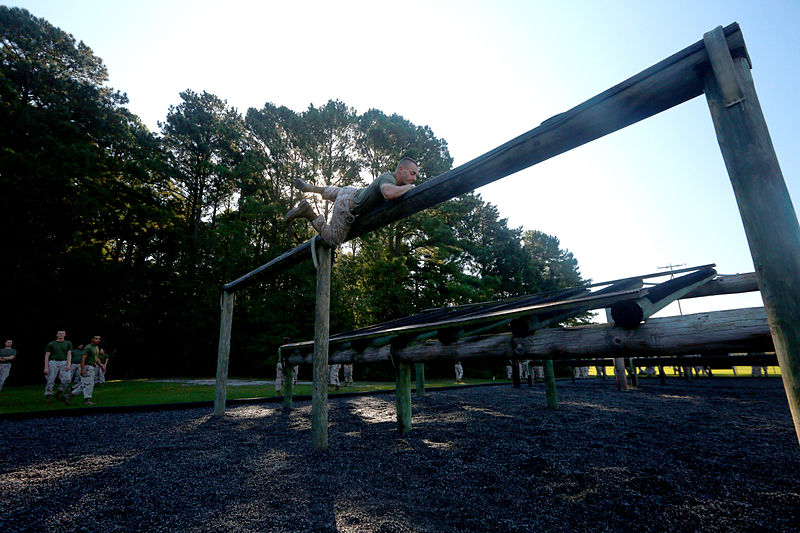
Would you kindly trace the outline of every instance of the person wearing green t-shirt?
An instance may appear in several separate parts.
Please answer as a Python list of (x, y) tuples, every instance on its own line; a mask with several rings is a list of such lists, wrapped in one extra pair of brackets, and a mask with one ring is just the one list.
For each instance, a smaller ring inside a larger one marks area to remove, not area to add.
[(5, 382), (10, 372), (11, 363), (15, 358), (17, 354), (16, 350), (12, 348), (13, 340), (5, 340), (5, 347), (0, 350), (0, 390), (2, 390), (4, 382)]
[(84, 345), (80, 344), (77, 348), (72, 350), (71, 363), (71, 369), (69, 373), (69, 379), (74, 392), (75, 388), (80, 388), (80, 363), (82, 358)]
[(100, 348), (98, 353), (97, 366), (95, 374), (95, 386), (101, 385), (105, 383), (105, 375), (107, 367), (107, 363), (110, 355), (106, 353), (103, 348)]
[(284, 222), (288, 223), (298, 218), (304, 218), (308, 220), (323, 239), (334, 248), (345, 240), (352, 224), (358, 216), (371, 212), (385, 201), (400, 198), (413, 188), (418, 174), (418, 165), (412, 158), (403, 158), (398, 162), (395, 172), (381, 174), (366, 188), (360, 189), (349, 187), (326, 187), (312, 185), (298, 178), (293, 184), (300, 190), (321, 195), (323, 199), (334, 202), (330, 223), (326, 222), (324, 215), (316, 213), (307, 200), (303, 200), (286, 214)]
[(72, 345), (70, 341), (65, 340), (66, 332), (60, 329), (57, 333), (56, 340), (50, 342), (45, 348), (44, 367), (44, 374), (46, 378), (45, 399), (48, 403), (53, 393), (53, 389), (56, 378), (60, 379), (60, 384), (56, 394), (57, 399), (68, 399), (68, 395), (63, 397), (61, 393), (69, 390), (69, 372), (71, 369), (71, 355)]
[(72, 391), (72, 396), (79, 396), (82, 392), (84, 399), (84, 404), (89, 405), (94, 405), (92, 398), (94, 387), (94, 378), (100, 350), (99, 345), (101, 340), (101, 336), (93, 336), (90, 343), (84, 349), (80, 365), (81, 373), (81, 387)]

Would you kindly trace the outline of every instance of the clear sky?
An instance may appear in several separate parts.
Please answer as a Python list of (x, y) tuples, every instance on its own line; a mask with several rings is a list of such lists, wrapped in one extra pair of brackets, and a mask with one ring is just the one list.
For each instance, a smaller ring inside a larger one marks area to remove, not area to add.
[[(184, 89), (212, 92), (242, 112), (270, 101), (299, 111), (338, 98), (361, 113), (371, 108), (399, 114), (445, 139), (458, 166), (630, 77), (699, 40), (707, 30), (739, 22), (753, 63), (753, 79), (794, 204), (800, 201), (800, 156), (797, 152), (800, 1), (596, 1), (410, 0), (402, 3), (373, 1), (25, 0), (6, 4), (25, 8), (84, 41), (108, 66), (111, 86), (129, 94), (130, 108), (154, 131)], [(652, 272), (665, 265), (716, 263), (719, 273), (752, 272), (753, 268), (740, 217), (703, 96), (478, 190), (486, 200), (496, 204), (512, 226), (555, 234), (578, 259), (583, 276), (598, 281)], [(683, 301), (683, 313), (762, 304), (756, 294)], [(666, 314), (677, 314), (674, 304)]]

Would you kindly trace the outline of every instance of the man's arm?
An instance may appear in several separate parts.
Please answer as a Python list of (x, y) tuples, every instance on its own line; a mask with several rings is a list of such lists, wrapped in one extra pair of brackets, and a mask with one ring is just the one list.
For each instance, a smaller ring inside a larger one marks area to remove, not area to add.
[(50, 352), (46, 350), (44, 360), (44, 374), (47, 375), (49, 374), (49, 364)]
[(86, 377), (85, 370), (86, 353), (83, 353), (80, 365), (81, 371), (80, 373), (82, 377)]
[(385, 183), (381, 185), (380, 189), (383, 196), (386, 200), (390, 200), (399, 198), (406, 194), (410, 189), (414, 188), (414, 184), (399, 185), (401, 186)]
[(72, 354), (72, 350), (68, 350), (67, 352), (66, 367), (66, 371), (69, 371), (71, 366)]

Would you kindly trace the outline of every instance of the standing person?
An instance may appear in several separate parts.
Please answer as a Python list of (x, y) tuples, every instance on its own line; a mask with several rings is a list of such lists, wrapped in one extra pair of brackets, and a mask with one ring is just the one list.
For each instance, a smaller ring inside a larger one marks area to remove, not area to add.
[(339, 376), (340, 364), (329, 365), (329, 385), (334, 387), (334, 390), (339, 391), (340, 381)]
[(103, 348), (100, 348), (99, 351), (97, 363), (97, 367), (95, 375), (95, 385), (98, 386), (104, 384), (106, 380), (105, 377), (107, 366), (107, 362), (110, 356), (105, 352)]
[(606, 367), (603, 365), (598, 365), (600, 366), (595, 366), (597, 375), (602, 377), (602, 379), (606, 379), (607, 376), (606, 371)]
[(11, 363), (15, 358), (17, 354), (16, 350), (12, 348), (13, 340), (10, 339), (5, 341), (5, 347), (0, 350), (0, 390), (2, 390), (5, 381), (10, 373)]
[(101, 336), (95, 336), (91, 338), (91, 343), (84, 348), (80, 365), (81, 371), (81, 386), (78, 390), (73, 390), (72, 395), (78, 396), (82, 391), (85, 405), (96, 405), (92, 400), (94, 385), (94, 377), (100, 350), (99, 345), (101, 340)]
[[(57, 377), (59, 378), (60, 384), (55, 397), (68, 403), (69, 393), (69, 381), (68, 374), (71, 368), (71, 358), (72, 342), (65, 340), (66, 332), (60, 329), (57, 333), (56, 340), (50, 342), (45, 348), (44, 367), (44, 374), (47, 380), (45, 391), (45, 398), (46, 402), (50, 402), (53, 391), (54, 384)], [(66, 396), (62, 396), (62, 392), (67, 392)]]
[(344, 379), (345, 387), (352, 387), (353, 383), (353, 364), (345, 364), (344, 367)]
[(463, 376), (463, 369), (462, 365), (460, 361), (457, 361), (454, 366), (455, 372), (456, 381), (461, 383)]
[(335, 201), (330, 223), (326, 223), (325, 216), (317, 214), (307, 200), (303, 199), (296, 207), (287, 212), (284, 222), (288, 223), (298, 218), (304, 218), (310, 221), (313, 227), (328, 244), (335, 247), (345, 240), (352, 224), (358, 216), (371, 212), (385, 201), (400, 198), (413, 188), (418, 174), (418, 165), (413, 159), (406, 157), (398, 162), (395, 172), (381, 174), (368, 187), (361, 189), (350, 187), (330, 187), (316, 186), (299, 179), (295, 180), (294, 185), (303, 192), (319, 194), (327, 201)]
[(506, 360), (506, 369), (507, 379), (512, 379), (513, 371), (512, 363), (511, 360)]
[(80, 388), (80, 382), (81, 378), (80, 373), (80, 363), (82, 358), (84, 345), (83, 344), (79, 344), (77, 349), (72, 349), (71, 364), (71, 369), (69, 373), (69, 381), (73, 391), (77, 388)]

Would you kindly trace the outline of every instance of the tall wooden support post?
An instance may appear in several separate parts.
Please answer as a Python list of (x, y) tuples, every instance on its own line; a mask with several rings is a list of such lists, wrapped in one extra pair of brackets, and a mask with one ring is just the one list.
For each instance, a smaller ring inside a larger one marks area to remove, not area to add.
[(663, 366), (658, 366), (660, 382), (661, 386), (666, 384), (666, 375)]
[(407, 433), (411, 431), (412, 427), (411, 386), (411, 364), (395, 358), (396, 370), (396, 402), (397, 422), (398, 430), (402, 433)]
[(283, 401), (283, 407), (288, 409), (292, 408), (293, 402), (294, 376), (294, 367), (288, 363), (286, 359), (283, 360), (284, 375), (283, 392), (284, 392)]
[(416, 393), (417, 398), (421, 398), (425, 396), (425, 367), (424, 363), (416, 363), (415, 366)]
[(545, 359), (543, 363), (547, 407), (553, 410), (559, 410), (557, 395), (553, 361), (550, 359)]
[(630, 370), (631, 380), (631, 384), (634, 388), (639, 386), (638, 379), (637, 369), (634, 363), (633, 358), (628, 358), (628, 366)]
[(757, 97), (747, 57), (732, 58), (719, 28), (703, 36), (713, 69), (704, 78), (705, 93), (722, 153), (738, 204), (766, 311), (788, 401), (799, 442), (800, 438), (800, 228)]
[(332, 250), (322, 243), (321, 239), (315, 239), (311, 246), (316, 246), (317, 268), (317, 279), (313, 368), (312, 401), (312, 445), (315, 450), (326, 450), (328, 446), (328, 361), (329, 339), (331, 262)]
[(214, 416), (223, 416), (225, 411), (228, 372), (233, 308), (235, 296), (233, 292), (229, 292), (223, 291), (221, 299), (221, 315), (220, 334), (218, 348), (218, 359), (215, 389), (214, 412)]
[[(626, 376), (624, 360), (623, 358), (613, 358), (614, 366), (614, 372), (618, 391), (628, 391), (628, 384)], [(610, 308), (606, 308), (605, 312), (608, 323), (613, 323), (613, 321)]]

